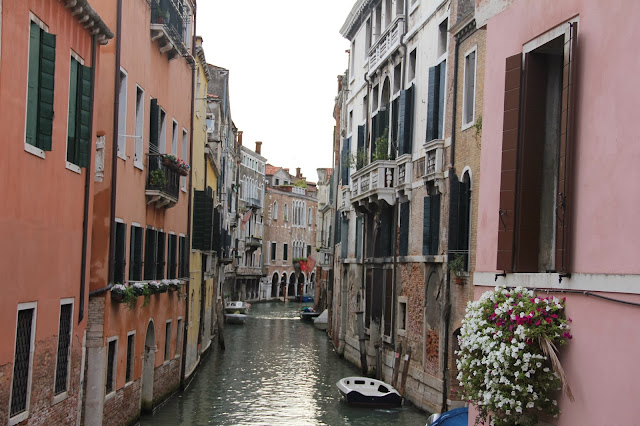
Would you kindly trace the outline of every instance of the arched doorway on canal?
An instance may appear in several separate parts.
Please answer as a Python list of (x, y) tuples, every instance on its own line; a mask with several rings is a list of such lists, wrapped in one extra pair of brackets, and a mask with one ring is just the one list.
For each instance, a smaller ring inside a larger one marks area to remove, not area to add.
[(280, 283), (280, 287), (279, 298), (280, 296), (284, 297), (287, 284), (287, 276), (286, 272), (282, 274)]
[(154, 378), (155, 356), (157, 350), (155, 334), (155, 329), (153, 319), (150, 319), (148, 325), (146, 333), (143, 359), (142, 378), (141, 405), (141, 409), (143, 412), (150, 413), (153, 411), (153, 392)]
[(305, 293), (305, 284), (306, 278), (304, 273), (299, 273), (298, 276), (298, 294), (296, 294), (300, 297), (304, 295)]
[(297, 281), (295, 273), (291, 273), (289, 280), (289, 285), (287, 291), (287, 297), (295, 297), (296, 295), (296, 285)]
[(278, 273), (276, 272), (275, 271), (272, 277), (272, 282), (271, 297), (278, 297), (278, 283), (279, 285)]

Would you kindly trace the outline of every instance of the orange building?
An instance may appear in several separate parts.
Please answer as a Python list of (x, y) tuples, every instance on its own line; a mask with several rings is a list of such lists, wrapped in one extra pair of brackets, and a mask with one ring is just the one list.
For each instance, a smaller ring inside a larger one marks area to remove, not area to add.
[(99, 59), (113, 33), (87, 0), (73, 1), (77, 8), (68, 8), (70, 1), (6, 0), (0, 3), (0, 120), (4, 152), (0, 167), (0, 191), (3, 207), (0, 211), (0, 231), (2, 238), (0, 265), (3, 281), (0, 314), (4, 328), (0, 350), (0, 421), (10, 425), (21, 423), (71, 424), (76, 422), (81, 391), (83, 364), (83, 341), (87, 325), (88, 273), (92, 224), (90, 218), (94, 190), (93, 179), (93, 145), (96, 119), (93, 82), (99, 81)]
[(193, 92), (193, 40), (195, 1), (176, 0), (124, 1), (95, 0), (96, 7), (116, 33), (113, 43), (103, 53), (100, 70), (105, 81), (97, 93), (96, 107), (100, 112), (96, 125), (98, 133), (98, 155), (93, 217), (89, 311), (89, 329), (87, 335), (87, 372), (83, 420), (85, 424), (124, 424), (135, 420), (142, 411), (148, 411), (174, 392), (180, 385), (184, 324), (189, 321), (184, 294), (188, 294), (189, 214), (190, 164)]

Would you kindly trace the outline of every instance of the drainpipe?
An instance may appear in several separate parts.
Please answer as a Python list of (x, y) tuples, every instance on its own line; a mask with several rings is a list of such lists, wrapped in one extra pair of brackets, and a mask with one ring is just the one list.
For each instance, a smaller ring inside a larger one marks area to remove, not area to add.
[[(90, 157), (85, 170), (85, 184), (84, 195), (83, 218), (82, 252), (81, 265), (80, 290), (78, 316), (78, 325), (84, 319), (85, 304), (86, 272), (87, 262), (88, 228), (89, 220), (90, 187), (91, 189), (91, 159)], [(97, 50), (97, 36), (93, 34), (92, 39), (91, 66), (91, 79), (92, 83), (91, 90), (90, 118), (89, 127), (89, 134), (93, 139), (93, 121), (95, 98), (95, 90)]]
[[(192, 66), (192, 71), (190, 113), (190, 137), (189, 158), (193, 166), (193, 145), (194, 123), (194, 114), (195, 82), (197, 68), (195, 62), (196, 53), (195, 49), (196, 43), (196, 15), (197, 9), (196, 0), (193, 0), (193, 9), (194, 23), (191, 50), (192, 57), (194, 58), (194, 63)], [(189, 278), (186, 282), (185, 298), (186, 302), (190, 301), (189, 297), (190, 291), (190, 277), (191, 231), (192, 200), (193, 176), (193, 167), (191, 167), (189, 173), (188, 200), (187, 231), (187, 235), (189, 239), (189, 249), (185, 254), (187, 263), (186, 267)], [(185, 390), (186, 353), (188, 336), (189, 314), (189, 309), (186, 309), (186, 304), (185, 302), (184, 323), (184, 328), (182, 342), (180, 383), (181, 390)], [(205, 177), (206, 175), (206, 167), (205, 169)]]

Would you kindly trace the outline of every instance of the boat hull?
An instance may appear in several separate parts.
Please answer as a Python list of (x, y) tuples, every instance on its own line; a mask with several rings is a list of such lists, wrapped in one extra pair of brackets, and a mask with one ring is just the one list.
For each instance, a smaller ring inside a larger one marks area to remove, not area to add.
[(400, 407), (402, 404), (402, 397), (397, 394), (388, 394), (384, 396), (370, 396), (364, 395), (357, 391), (350, 391), (344, 396), (348, 404), (354, 406), (368, 407), (385, 408), (389, 408)]
[(301, 312), (300, 316), (302, 320), (307, 321), (312, 321), (312, 319), (317, 317), (321, 314), (317, 312)]
[(247, 316), (247, 315), (243, 314), (239, 314), (235, 313), (237, 314), (225, 314), (225, 317), (226, 323), (231, 324), (244, 324), (246, 320)]
[(363, 377), (348, 377), (340, 380), (336, 385), (348, 404), (358, 406), (387, 408), (398, 407), (402, 405), (403, 398), (393, 387), (379, 380)]

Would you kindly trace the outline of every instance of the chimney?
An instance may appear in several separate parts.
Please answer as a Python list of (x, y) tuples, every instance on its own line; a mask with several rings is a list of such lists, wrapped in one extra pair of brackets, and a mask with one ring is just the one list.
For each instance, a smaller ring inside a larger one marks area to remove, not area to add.
[(301, 171), (300, 167), (297, 167), (296, 170), (296, 178), (301, 178)]
[(285, 172), (288, 173), (289, 173), (289, 168), (284, 168)]
[(261, 148), (262, 142), (260, 141), (256, 141), (255, 143), (256, 147), (255, 148), (255, 152), (259, 155), (261, 155)]

